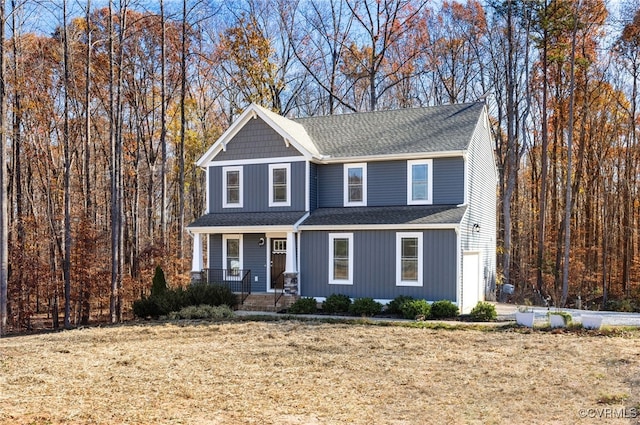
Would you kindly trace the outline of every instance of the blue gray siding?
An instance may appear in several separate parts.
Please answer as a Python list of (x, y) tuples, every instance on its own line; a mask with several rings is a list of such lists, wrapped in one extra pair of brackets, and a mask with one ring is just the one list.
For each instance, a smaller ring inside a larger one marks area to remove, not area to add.
[(314, 163), (309, 163), (309, 174), (310, 172), (309, 181), (309, 193), (310, 203), (309, 208), (311, 212), (317, 208), (318, 208), (318, 165)]
[(439, 204), (458, 205), (464, 203), (464, 159), (461, 157), (453, 157), (451, 158), (439, 158), (433, 160), (433, 204)]
[(214, 269), (218, 269), (223, 268), (222, 249), (222, 234), (210, 234), (209, 237), (209, 263), (208, 267)]
[[(266, 238), (265, 234), (244, 234), (243, 239), (243, 268), (246, 270), (251, 270), (251, 283), (253, 292), (265, 292), (267, 279), (266, 280), (267, 270), (266, 263), (267, 247), (266, 243), (260, 246), (259, 241), (260, 238)], [(256, 276), (258, 277), (258, 281), (255, 280)]]
[[(243, 234), (243, 270), (251, 270), (251, 283), (253, 292), (262, 292), (266, 291), (266, 276), (267, 272), (266, 263), (266, 255), (267, 244), (260, 246), (259, 241), (260, 238), (266, 238), (265, 234)], [(216, 269), (224, 268), (223, 263), (223, 257), (222, 234), (211, 234), (209, 237), (209, 268)], [(254, 281), (257, 275), (258, 281)]]
[(339, 207), (343, 206), (344, 199), (343, 196), (343, 164), (331, 164), (327, 165), (318, 165), (318, 207)]
[[(407, 204), (407, 161), (379, 161), (367, 163), (367, 206), (398, 206)], [(464, 159), (459, 157), (433, 159), (433, 205), (457, 205), (464, 203)], [(343, 207), (344, 197), (343, 164), (318, 165), (318, 174), (319, 194), (318, 207)]]
[(209, 166), (210, 213), (232, 212), (301, 211), (305, 211), (305, 188), (306, 184), (305, 173), (305, 161), (291, 163), (291, 207), (269, 207), (269, 164), (251, 164), (243, 165), (243, 208), (222, 208), (223, 199), (222, 166)]
[[(485, 124), (483, 113), (477, 124), (468, 153), (468, 165), (469, 175), (468, 180), (469, 206), (461, 224), (461, 250), (466, 251), (478, 251), (482, 253), (483, 264), (480, 279), (484, 286), (486, 299), (493, 299), (496, 281), (496, 229), (497, 173), (490, 130)], [(473, 224), (480, 224), (480, 233), (473, 232)]]
[(406, 205), (407, 201), (406, 191), (407, 185), (407, 165), (406, 161), (385, 161), (383, 162), (371, 162), (367, 164), (368, 206), (391, 206)]
[(292, 146), (287, 147), (282, 136), (260, 118), (250, 119), (227, 144), (226, 151), (222, 151), (215, 157), (215, 161), (230, 161), (244, 159), (255, 159), (285, 157), (300, 156), (302, 154)]
[(425, 230), (423, 240), (424, 270), (423, 287), (396, 287), (396, 274), (395, 270), (396, 258), (396, 232), (387, 230), (353, 231), (354, 245), (354, 285), (332, 285), (328, 284), (329, 266), (329, 231), (305, 231), (301, 233), (301, 245), (300, 249), (301, 261), (300, 272), (301, 296), (325, 297), (334, 293), (339, 293), (354, 297), (372, 297), (378, 299), (392, 299), (399, 295), (408, 295), (433, 301), (443, 299), (456, 301), (457, 275), (456, 257), (457, 240), (455, 230)]

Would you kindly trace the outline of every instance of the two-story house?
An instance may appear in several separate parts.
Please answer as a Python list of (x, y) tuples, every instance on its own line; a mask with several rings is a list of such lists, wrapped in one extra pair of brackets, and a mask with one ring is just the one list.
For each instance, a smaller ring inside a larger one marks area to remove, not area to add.
[(250, 105), (196, 163), (206, 171), (207, 212), (187, 227), (194, 241), (192, 275), (213, 280), (244, 279), (251, 292), (270, 292), (283, 287), (285, 276), (291, 278), (299, 295), (322, 299), (333, 293), (345, 294), (353, 298), (370, 297), (385, 302), (399, 295), (407, 295), (432, 301), (447, 299), (457, 303), (464, 314), (494, 289), (496, 270), (496, 168), (486, 106), (482, 103), (465, 104), (292, 119), (285, 118), (254, 104)]

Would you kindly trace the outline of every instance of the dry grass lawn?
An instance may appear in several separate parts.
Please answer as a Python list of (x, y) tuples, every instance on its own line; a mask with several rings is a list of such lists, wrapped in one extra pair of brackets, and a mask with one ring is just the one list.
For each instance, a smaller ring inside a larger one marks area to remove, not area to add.
[(264, 322), (241, 321), (213, 323), (157, 323), (82, 329), (58, 333), (11, 337), (0, 340), (0, 424), (385, 424), (640, 423), (638, 419), (611, 418), (622, 413), (632, 417), (640, 406), (640, 334), (636, 331), (617, 336), (509, 330), (483, 331), (474, 329), (452, 330), (292, 321)]

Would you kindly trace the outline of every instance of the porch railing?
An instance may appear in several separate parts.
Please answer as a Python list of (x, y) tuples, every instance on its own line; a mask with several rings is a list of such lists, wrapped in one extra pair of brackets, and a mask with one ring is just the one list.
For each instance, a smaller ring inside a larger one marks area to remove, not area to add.
[(242, 304), (251, 292), (251, 270), (237, 269), (202, 269), (202, 279), (209, 284), (216, 284), (228, 287), (231, 291), (240, 295), (240, 303)]
[(284, 294), (284, 272), (282, 272), (273, 280), (272, 285), (274, 292), (274, 307), (277, 307), (277, 304), (279, 300)]

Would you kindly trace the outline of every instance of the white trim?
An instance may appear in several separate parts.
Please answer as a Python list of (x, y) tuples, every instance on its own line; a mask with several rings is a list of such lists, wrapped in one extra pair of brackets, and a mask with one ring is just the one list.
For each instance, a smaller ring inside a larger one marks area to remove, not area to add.
[(354, 162), (373, 162), (380, 161), (403, 160), (445, 158), (456, 157), (464, 155), (468, 150), (452, 150), (450, 151), (422, 152), (382, 155), (361, 156), (345, 157), (335, 157), (325, 156), (314, 161), (323, 164)]
[(464, 175), (463, 179), (463, 183), (464, 187), (463, 186), (464, 195), (463, 197), (464, 201), (463, 201), (465, 205), (468, 205), (469, 201), (469, 164), (468, 155), (466, 154), (464, 155), (463, 156), (463, 165), (464, 163), (463, 169)]
[[(424, 264), (423, 247), (423, 232), (398, 232), (396, 235), (396, 286), (401, 286), (422, 287), (423, 285)], [(416, 238), (418, 245), (418, 259), (417, 281), (408, 281), (402, 280), (402, 264), (401, 260), (402, 252), (402, 238)]]
[(310, 211), (310, 192), (311, 188), (310, 171), (310, 162), (306, 160), (305, 165), (305, 178), (306, 182), (305, 187), (305, 211)]
[[(378, 224), (356, 225), (303, 225), (298, 228), (301, 230), (307, 231), (330, 230), (351, 230), (396, 230), (413, 229), (446, 230), (448, 229), (455, 230), (460, 227), (460, 223), (446, 224)], [(200, 229), (192, 229), (190, 230), (195, 231)]]
[[(328, 268), (329, 274), (328, 276), (329, 284), (348, 285), (353, 285), (353, 275), (354, 263), (353, 250), (353, 233), (329, 233), (329, 243), (328, 247), (329, 251), (329, 261)], [(349, 244), (348, 249), (348, 280), (336, 279), (333, 278), (334, 248), (334, 239), (347, 239)]]
[(239, 265), (238, 269), (243, 270), (243, 234), (222, 234), (222, 269), (227, 269), (227, 240), (232, 239), (239, 239)]
[(205, 214), (211, 213), (210, 212), (210, 200), (211, 202), (210, 195), (210, 167), (205, 167), (205, 199), (206, 197)]
[[(292, 146), (297, 150), (307, 159), (321, 156), (316, 152), (312, 152), (315, 148), (312, 143), (301, 124), (297, 123), (263, 108), (256, 104), (252, 103), (245, 110), (227, 129), (206, 152), (197, 160), (196, 165), (202, 167), (209, 163), (221, 150), (226, 150), (226, 146), (250, 119), (260, 117), (265, 123), (271, 127), (285, 139), (288, 139)], [(280, 125), (275, 121), (281, 121)], [(284, 124), (288, 129), (283, 128)]]
[(189, 227), (188, 230), (193, 233), (229, 234), (248, 233), (256, 233), (287, 232), (295, 230), (292, 225), (284, 225), (280, 226), (223, 226), (219, 227), (213, 226), (193, 227)]
[(211, 268), (211, 259), (212, 255), (211, 244), (211, 238), (210, 234), (205, 234), (207, 247), (206, 263), (205, 268)]
[[(243, 208), (243, 166), (228, 166), (226, 167), (222, 167), (222, 198), (223, 196), (222, 205), (223, 208)], [(227, 197), (227, 172), (233, 172), (238, 171), (239, 195), (239, 203), (229, 203)]]
[[(429, 205), (433, 203), (433, 163), (432, 159), (423, 159), (419, 160), (407, 160), (407, 205)], [(414, 165), (427, 165), (427, 200), (415, 200), (412, 198), (413, 170)]]
[[(343, 167), (343, 206), (347, 207), (356, 206), (367, 206), (367, 163), (346, 163)], [(351, 168), (362, 168), (362, 201), (349, 201), (348, 173)]]
[(215, 161), (215, 160), (208, 163), (209, 166), (218, 166), (241, 165), (253, 165), (274, 163), (297, 162), (302, 162), (308, 160), (303, 156), (294, 156), (292, 157), (282, 157), (266, 158), (244, 159), (235, 160)]
[[(291, 163), (279, 163), (277, 164), (269, 164), (269, 207), (291, 207)], [(275, 202), (273, 199), (274, 194), (273, 187), (273, 174), (274, 170), (278, 170), (281, 169), (286, 169), (286, 201), (282, 202)]]

